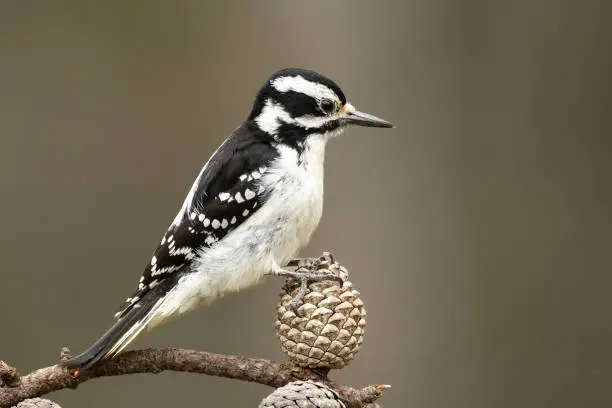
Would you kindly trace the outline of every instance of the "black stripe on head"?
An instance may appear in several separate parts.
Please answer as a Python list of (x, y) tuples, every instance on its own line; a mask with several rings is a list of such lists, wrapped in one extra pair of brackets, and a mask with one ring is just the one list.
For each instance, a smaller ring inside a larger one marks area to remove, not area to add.
[(317, 101), (308, 95), (294, 91), (282, 92), (274, 91), (272, 98), (278, 103), (282, 105), (292, 118), (308, 115), (317, 116), (325, 116), (325, 114), (318, 109)]
[(304, 148), (306, 140), (310, 135), (317, 134), (323, 134), (340, 129), (344, 125), (338, 120), (326, 122), (322, 127), (311, 128), (307, 129), (298, 125), (284, 123), (279, 127), (277, 137), (278, 142), (289, 146), (297, 150), (301, 154)]

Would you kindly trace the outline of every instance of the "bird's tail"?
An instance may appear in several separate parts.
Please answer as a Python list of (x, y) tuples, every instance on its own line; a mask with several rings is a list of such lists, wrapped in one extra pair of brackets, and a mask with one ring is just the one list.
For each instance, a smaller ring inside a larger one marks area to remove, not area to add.
[(120, 352), (140, 334), (151, 322), (156, 317), (163, 302), (172, 285), (171, 281), (175, 279), (167, 279), (154, 289), (148, 292), (136, 303), (119, 318), (95, 343), (82, 353), (68, 360), (65, 364), (68, 368), (73, 369), (85, 370), (98, 361), (107, 358), (111, 358)]

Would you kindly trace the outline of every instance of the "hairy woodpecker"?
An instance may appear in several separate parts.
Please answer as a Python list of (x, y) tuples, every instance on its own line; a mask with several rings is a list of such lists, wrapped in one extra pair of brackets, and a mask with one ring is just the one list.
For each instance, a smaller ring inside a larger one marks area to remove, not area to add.
[(98, 360), (115, 356), (142, 331), (195, 308), (198, 304), (208, 302), (226, 293), (239, 290), (254, 284), (267, 274), (288, 276), (311, 280), (316, 276), (298, 276), (297, 272), (283, 268), (308, 242), (322, 215), (324, 151), (327, 141), (342, 132), (349, 125), (377, 127), (394, 127), (389, 122), (358, 111), (347, 101), (343, 92), (333, 81), (313, 71), (293, 68), (279, 71), (271, 76), (259, 92), (247, 120), (230, 135), (213, 154), (197, 176), (180, 209), (146, 267), (136, 290), (115, 315), (116, 321), (91, 347), (66, 363), (69, 368), (86, 369)]

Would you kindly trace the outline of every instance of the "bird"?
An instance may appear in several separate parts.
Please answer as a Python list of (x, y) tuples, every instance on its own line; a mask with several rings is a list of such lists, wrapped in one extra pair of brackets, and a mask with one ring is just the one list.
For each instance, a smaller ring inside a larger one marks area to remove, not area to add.
[(266, 275), (291, 277), (302, 282), (332, 277), (298, 272), (288, 267), (309, 240), (319, 223), (323, 211), (324, 157), (327, 142), (352, 125), (385, 128), (395, 127), (391, 122), (359, 111), (348, 101), (339, 86), (329, 78), (312, 70), (300, 68), (284, 68), (271, 75), (257, 93), (250, 113), (244, 122), (230, 134), (210, 157), (197, 176), (177, 213), (146, 266), (136, 289), (115, 315), (115, 323), (85, 351), (67, 361), (66, 366), (76, 372), (88, 369), (96, 362), (116, 356), (145, 329), (149, 330), (226, 294), (244, 289), (260, 281)]

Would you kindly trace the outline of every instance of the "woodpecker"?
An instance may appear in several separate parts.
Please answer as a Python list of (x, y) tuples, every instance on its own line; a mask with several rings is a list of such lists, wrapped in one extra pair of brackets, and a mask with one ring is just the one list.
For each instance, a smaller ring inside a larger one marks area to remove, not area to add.
[(265, 275), (290, 276), (304, 282), (328, 277), (298, 273), (287, 266), (308, 242), (322, 215), (325, 146), (328, 140), (340, 134), (350, 125), (389, 128), (394, 126), (389, 122), (359, 111), (349, 103), (339, 86), (328, 78), (311, 70), (290, 68), (278, 71), (268, 79), (258, 93), (248, 118), (217, 149), (199, 172), (180, 209), (145, 268), (137, 288), (115, 315), (116, 321), (90, 348), (66, 362), (69, 369), (83, 370), (102, 359), (111, 358), (122, 350), (141, 333), (227, 293), (240, 290), (255, 284)]

